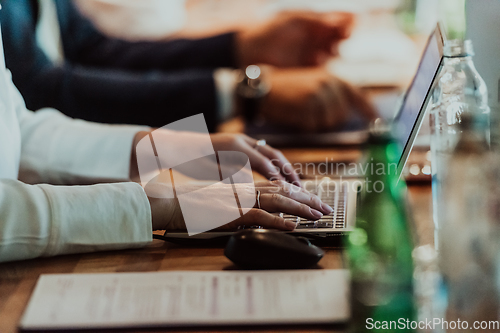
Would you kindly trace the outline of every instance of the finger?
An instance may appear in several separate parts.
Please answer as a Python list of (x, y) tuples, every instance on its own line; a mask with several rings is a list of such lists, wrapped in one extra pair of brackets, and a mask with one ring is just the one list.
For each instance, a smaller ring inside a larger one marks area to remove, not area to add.
[[(324, 28), (323, 31), (316, 31), (312, 34), (316, 34), (314, 38), (310, 40), (310, 44), (312, 49), (322, 52), (326, 54), (326, 56), (334, 56), (336, 52), (336, 48), (341, 41), (345, 38), (346, 32), (339, 32), (339, 28)], [(319, 28), (315, 30), (320, 30)]]
[[(285, 156), (280, 151), (275, 149), (268, 145), (258, 146), (258, 151), (265, 156), (277, 167), (278, 167), (281, 173), (285, 178), (289, 182), (298, 186), (301, 186), (301, 184), (299, 176), (293, 168), (291, 164)], [(248, 138), (252, 141), (253, 139)]]
[(309, 27), (308, 38), (303, 45), (300, 57), (304, 66), (320, 66), (327, 62), (329, 58), (333, 57), (336, 53), (335, 45), (342, 39), (338, 37), (339, 33), (334, 29), (326, 27), (318, 28), (320, 27)]
[(240, 225), (259, 225), (266, 228), (270, 229), (274, 229), (288, 231), (294, 230), (296, 226), (296, 223), (292, 221), (288, 221), (283, 218), (269, 213), (261, 209), (253, 208), (244, 215), (231, 223), (231, 225), (237, 226)]
[(255, 184), (255, 188), (263, 193), (279, 193), (283, 195), (288, 196), (295, 192), (300, 192), (311, 193), (301, 187), (295, 185), (281, 180), (275, 180), (277, 181), (265, 182), (260, 182)]
[(343, 39), (348, 37), (354, 22), (354, 15), (346, 12), (337, 12), (322, 14), (324, 13), (308, 12), (303, 12), (299, 14), (295, 14), (294, 21), (295, 24), (301, 24), (309, 28), (309, 31), (314, 38), (328, 38)]
[(330, 206), (322, 202), (319, 197), (312, 193), (304, 189), (285, 182), (276, 181), (268, 185), (272, 185), (263, 187), (257, 186), (255, 187), (263, 194), (279, 194), (286, 197), (290, 198), (300, 203), (305, 204), (314, 209), (318, 210), (324, 214), (329, 214), (334, 211)]
[(335, 51), (334, 45), (340, 41), (348, 37), (350, 33), (349, 20), (340, 18), (325, 20), (325, 16), (317, 13), (305, 13), (295, 16), (292, 20), (294, 26), (300, 28), (304, 34), (304, 39), (299, 58), (302, 66), (316, 66), (324, 62), (329, 57), (334, 55)]
[(266, 211), (275, 213), (280, 212), (298, 216), (311, 220), (316, 220), (320, 219), (324, 215), (321, 212), (305, 204), (299, 202), (292, 199), (276, 193), (271, 194), (262, 194), (260, 197), (260, 207)]
[(340, 28), (342, 33), (344, 34), (344, 38), (348, 38), (350, 35), (354, 26), (355, 20), (355, 16), (353, 13), (343, 12), (332, 12), (323, 14), (323, 20), (332, 26), (336, 26)]
[(253, 169), (258, 172), (264, 176), (268, 179), (275, 180), (285, 180), (285, 178), (273, 163), (265, 156), (251, 146), (246, 142), (242, 145), (241, 149), (249, 158), (252, 168)]
[(284, 156), (282, 152), (274, 149), (272, 149), (273, 159), (274, 160), (276, 165), (281, 169), (283, 174), (288, 181), (292, 184), (298, 187), (302, 186), (299, 175), (298, 174), (286, 157)]
[(332, 53), (331, 47), (333, 43), (337, 43), (342, 40), (348, 38), (351, 34), (354, 24), (354, 15), (350, 13), (340, 12), (335, 12), (331, 13), (326, 13), (321, 15), (321, 25), (317, 25), (312, 28), (317, 30), (313, 32), (315, 37), (321, 40), (322, 42), (328, 49), (325, 48), (324, 50), (330, 53)]

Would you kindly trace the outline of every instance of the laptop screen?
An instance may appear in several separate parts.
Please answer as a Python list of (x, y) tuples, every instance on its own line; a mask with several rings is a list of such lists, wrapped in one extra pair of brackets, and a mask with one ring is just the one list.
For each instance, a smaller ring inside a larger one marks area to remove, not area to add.
[(416, 74), (406, 94), (402, 105), (393, 123), (393, 133), (401, 149), (401, 156), (398, 165), (398, 173), (400, 174), (405, 164), (421, 125), (425, 115), (425, 111), (429, 101), (432, 86), (441, 66), (443, 55), (443, 38), (440, 30), (438, 26), (429, 39), (421, 60)]

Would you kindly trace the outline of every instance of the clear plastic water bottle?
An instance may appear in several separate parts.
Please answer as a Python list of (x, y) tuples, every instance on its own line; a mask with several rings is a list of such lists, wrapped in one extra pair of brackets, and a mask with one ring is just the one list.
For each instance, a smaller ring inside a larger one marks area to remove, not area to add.
[[(443, 200), (441, 204), (446, 213), (441, 221), (439, 233), (440, 244), (439, 255), (439, 265), (447, 300), (446, 305), (446, 320), (455, 322), (459, 319), (471, 325), (476, 321), (485, 322), (498, 320), (498, 298), (496, 282), (496, 273), (497, 231), (496, 221), (492, 221), (489, 185), (492, 181), (492, 154), (484, 134), (489, 127), (485, 117), (477, 118), (470, 114), (462, 114), (460, 128), (462, 133), (451, 157), (442, 188)], [(460, 331), (467, 331), (465, 327), (461, 327)]]
[(461, 131), (459, 126), (462, 121), (462, 114), (472, 114), (475, 118), (482, 117), (487, 125), (483, 131), (487, 143), (490, 139), (489, 126), (490, 110), (488, 106), (488, 95), (487, 88), (483, 80), (475, 68), (472, 57), (474, 55), (471, 40), (448, 40), (445, 45), (444, 53), (445, 57), (442, 70), (432, 93), (432, 103), (430, 112), (432, 170), (433, 219), (435, 226), (435, 245), (439, 252), (439, 240), (438, 233), (444, 212), (442, 208), (442, 181), (447, 172), (449, 159), (459, 138)]

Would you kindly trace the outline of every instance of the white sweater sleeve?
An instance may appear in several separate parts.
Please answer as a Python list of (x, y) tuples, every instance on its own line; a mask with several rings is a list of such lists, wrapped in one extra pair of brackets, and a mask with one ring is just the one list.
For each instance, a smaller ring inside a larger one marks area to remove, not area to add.
[(30, 184), (45, 182), (53, 184), (89, 184), (107, 182), (127, 181), (129, 177), (130, 160), (134, 135), (143, 128), (136, 126), (96, 124), (80, 120), (71, 119), (52, 109), (42, 109), (35, 113), (27, 111), (23, 114), (20, 122), (21, 128), (22, 146), (19, 179)]
[(152, 238), (151, 215), (148, 201), (141, 186), (134, 183), (122, 183), (85, 186), (72, 186), (28, 185), (16, 180), (0, 180), (0, 262), (63, 254), (110, 250), (143, 246), (150, 242)]
[[(20, 180), (0, 179), (0, 262), (63, 254), (117, 249), (142, 246), (152, 240), (151, 210), (142, 186), (134, 183), (120, 183), (86, 186), (29, 185), (25, 183), (88, 184), (105, 181), (120, 182), (128, 179), (133, 136), (142, 128), (135, 126), (120, 126), (100, 125), (71, 119), (52, 109), (47, 109), (34, 113), (26, 110), (23, 99), (10, 81), (7, 87), (10, 98), (6, 104), (7, 109), (12, 111), (10, 119), (12, 128), (17, 127), (12, 118), (17, 118), (20, 131), (20, 146), (11, 148), (21, 150), (19, 176)], [(7, 154), (8, 159), (16, 154)]]
[(21, 153), (19, 179), (24, 182), (33, 184), (43, 182), (55, 184), (90, 184), (102, 182), (109, 182), (128, 181), (133, 138), (138, 131), (151, 129), (143, 126), (119, 125), (110, 125), (94, 123), (70, 118), (56, 110), (48, 108), (32, 112), (27, 110), (22, 96), (13, 84), (9, 82), (7, 89), (14, 110), (17, 116), (20, 127), (21, 141)]

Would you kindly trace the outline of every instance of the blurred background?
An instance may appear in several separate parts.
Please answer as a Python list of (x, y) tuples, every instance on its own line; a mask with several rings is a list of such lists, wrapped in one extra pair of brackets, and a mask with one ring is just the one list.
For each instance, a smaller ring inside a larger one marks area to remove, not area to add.
[[(356, 13), (356, 23), (351, 36), (339, 46), (339, 56), (328, 60), (327, 68), (331, 73), (366, 91), (379, 110), (394, 110), (415, 73), (421, 53), (429, 36), (439, 20), (442, 24), (448, 39), (465, 37), (465, 0), (167, 0), (74, 0), (84, 15), (90, 18), (98, 28), (108, 35), (134, 41), (141, 40), (165, 40), (181, 37), (191, 38), (204, 37), (241, 29), (268, 20), (282, 11), (302, 10), (326, 13), (334, 11), (343, 11)], [(426, 180), (430, 179), (430, 157), (428, 153), (430, 142), (429, 120), (425, 119), (413, 153), (405, 173), (423, 176)], [(229, 133), (244, 131), (241, 122), (230, 121), (218, 129)], [(384, 118), (391, 118), (393, 114), (385, 114)]]
[(178, 37), (203, 37), (238, 29), (266, 20), (280, 12), (290, 10), (308, 10), (318, 12), (345, 11), (357, 14), (357, 24), (351, 38), (340, 47), (340, 58), (331, 61), (329, 68), (337, 75), (359, 86), (405, 86), (412, 77), (426, 39), (439, 19), (444, 23), (448, 37), (453, 38), (462, 35), (465, 27), (463, 11), (465, 0), (292, 0), (104, 0), (75, 0), (82, 12), (87, 16), (106, 34), (130, 40), (161, 40)]

